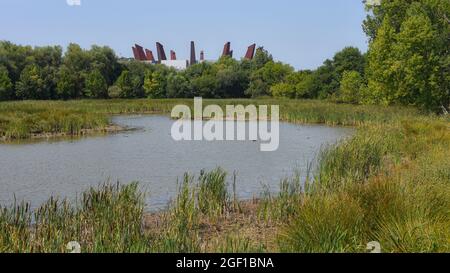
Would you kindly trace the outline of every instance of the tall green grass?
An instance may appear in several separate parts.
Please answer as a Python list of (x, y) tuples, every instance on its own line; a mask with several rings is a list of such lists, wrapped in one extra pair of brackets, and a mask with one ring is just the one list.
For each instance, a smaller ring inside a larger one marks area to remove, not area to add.
[(139, 192), (137, 183), (122, 186), (107, 184), (102, 185), (98, 188), (88, 190), (75, 202), (51, 198), (44, 204), (32, 212), (29, 204), (25, 203), (16, 204), (11, 207), (0, 208), (0, 252), (67, 252), (66, 244), (71, 241), (76, 241), (80, 243), (83, 252), (101, 252), (105, 253), (128, 252), (143, 252), (150, 249), (150, 242), (145, 236), (143, 229), (144, 195)]
[(448, 252), (450, 248), (450, 159), (450, 131), (446, 120), (412, 120), (389, 125), (365, 128), (352, 139), (323, 152), (313, 187), (302, 195), (297, 208), (284, 223), (279, 236), (279, 246), (282, 251), (295, 252), (364, 252), (366, 244), (371, 241), (379, 241), (384, 252)]
[(208, 247), (201, 238), (201, 226), (205, 226), (217, 223), (220, 219), (233, 210), (230, 194), (228, 190), (228, 184), (226, 180), (227, 175), (222, 169), (218, 168), (209, 172), (201, 171), (198, 177), (187, 174), (185, 174), (179, 186), (178, 194), (167, 210), (164, 214), (165, 224), (163, 233), (157, 235), (159, 240), (157, 242), (159, 251), (164, 252), (179, 253), (196, 252), (205, 251)]

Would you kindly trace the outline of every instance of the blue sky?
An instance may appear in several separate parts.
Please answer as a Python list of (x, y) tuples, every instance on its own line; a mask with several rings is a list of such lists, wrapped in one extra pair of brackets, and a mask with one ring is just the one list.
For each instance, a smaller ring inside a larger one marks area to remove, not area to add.
[(254, 42), (267, 48), (276, 59), (289, 63), (298, 69), (308, 69), (317, 67), (327, 58), (331, 58), (336, 52), (346, 46), (356, 46), (365, 52), (367, 48), (367, 40), (360, 26), (366, 14), (361, 0), (177, 0), (166, 1), (144, 0), (81, 0), (81, 6), (69, 6), (65, 0), (0, 0), (0, 40), (6, 40), (25, 45), (66, 45), (72, 41), (87, 49), (93, 44), (112, 46), (119, 56), (128, 57), (132, 55), (131, 46), (136, 42), (155, 51), (155, 41), (163, 43), (167, 52), (171, 49), (176, 50), (178, 58), (187, 58), (189, 54), (189, 41), (196, 41), (197, 50), (203, 49), (207, 59), (215, 59), (220, 55), (224, 42), (230, 41), (236, 57), (243, 56), (248, 45)]

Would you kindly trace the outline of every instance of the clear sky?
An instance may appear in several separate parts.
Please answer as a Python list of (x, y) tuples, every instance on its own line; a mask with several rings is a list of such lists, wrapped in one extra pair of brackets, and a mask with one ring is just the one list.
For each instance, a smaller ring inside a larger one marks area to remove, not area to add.
[(361, 26), (365, 13), (362, 0), (172, 0), (81, 0), (81, 6), (69, 6), (66, 0), (0, 0), (0, 40), (5, 40), (24, 45), (66, 45), (72, 41), (88, 49), (92, 44), (107, 45), (113, 48), (119, 56), (128, 57), (132, 56), (131, 46), (135, 43), (141, 44), (155, 52), (155, 42), (160, 41), (165, 47), (167, 55), (170, 49), (175, 50), (178, 58), (189, 58), (189, 41), (196, 41), (197, 51), (203, 49), (207, 59), (218, 59), (225, 42), (230, 41), (236, 57), (242, 57), (245, 53), (247, 46), (254, 42), (270, 51), (276, 59), (289, 63), (298, 69), (316, 68), (327, 58), (330, 58), (339, 50), (346, 46), (356, 46), (365, 52), (367, 48), (367, 41)]

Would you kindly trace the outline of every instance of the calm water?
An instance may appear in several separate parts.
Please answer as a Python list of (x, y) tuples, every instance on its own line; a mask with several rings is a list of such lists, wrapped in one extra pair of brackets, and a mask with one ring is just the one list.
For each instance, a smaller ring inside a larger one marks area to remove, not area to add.
[(47, 200), (51, 195), (72, 198), (90, 187), (106, 181), (119, 181), (124, 183), (139, 181), (144, 190), (149, 193), (147, 203), (150, 209), (163, 208), (174, 195), (177, 187), (177, 178), (181, 178), (186, 171), (197, 175), (201, 169), (211, 170), (219, 165), (230, 174), (237, 172), (237, 191), (240, 198), (251, 198), (261, 193), (264, 184), (275, 192), (281, 178), (292, 176), (295, 170), (305, 173), (308, 164), (314, 161), (320, 149), (351, 134), (353, 130), (346, 128), (334, 128), (323, 126), (301, 126), (284, 123), (280, 123), (280, 146), (277, 152), (260, 152), (260, 143), (251, 141), (213, 142), (194, 141), (176, 142), (171, 139), (170, 132), (173, 121), (164, 116), (128, 116), (114, 118), (114, 123), (140, 128), (135, 131), (104, 136), (36, 142), (25, 142), (18, 144), (0, 144), (0, 204), (5, 205), (11, 204), (15, 199), (31, 201), (33, 207)]

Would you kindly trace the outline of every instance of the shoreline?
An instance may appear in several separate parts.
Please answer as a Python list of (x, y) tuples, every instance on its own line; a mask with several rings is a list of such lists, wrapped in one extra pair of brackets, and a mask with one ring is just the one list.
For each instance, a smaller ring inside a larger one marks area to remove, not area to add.
[(37, 133), (33, 133), (25, 138), (7, 138), (4, 136), (0, 137), (0, 144), (6, 144), (14, 142), (18, 142), (23, 141), (53, 139), (64, 138), (68, 137), (70, 138), (74, 137), (93, 136), (103, 134), (108, 135), (106, 134), (111, 134), (123, 132), (136, 130), (136, 128), (131, 128), (115, 124), (111, 124), (104, 127), (93, 129), (81, 129), (79, 133), (57, 132)]

